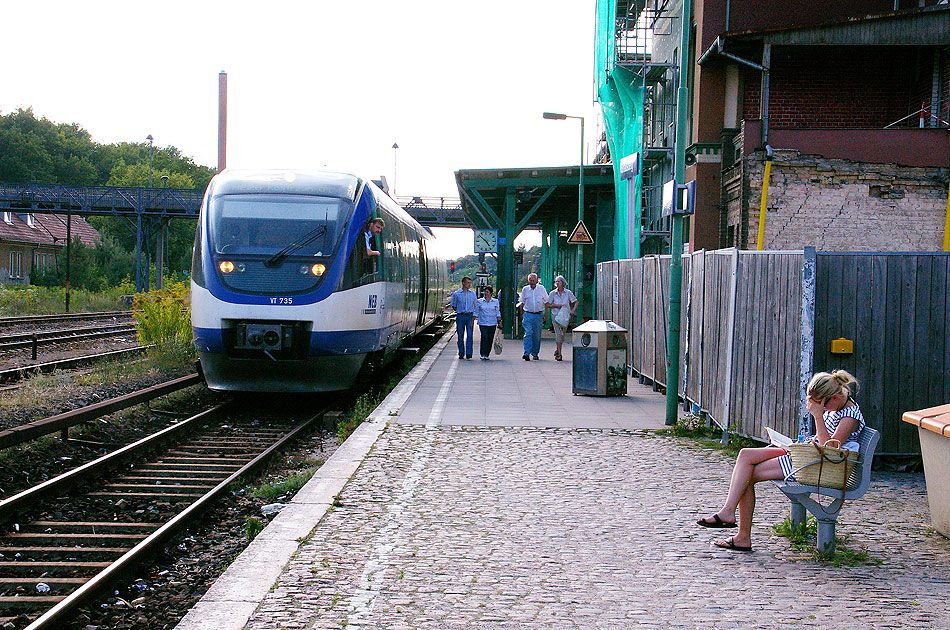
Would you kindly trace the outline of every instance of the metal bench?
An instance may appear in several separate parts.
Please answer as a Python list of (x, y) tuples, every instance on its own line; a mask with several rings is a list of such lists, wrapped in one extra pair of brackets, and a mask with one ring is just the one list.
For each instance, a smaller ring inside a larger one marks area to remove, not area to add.
[[(860, 475), (858, 483), (851, 489), (844, 492), (843, 497), (841, 491), (836, 489), (803, 485), (797, 482), (775, 481), (778, 488), (787, 495), (791, 502), (791, 520), (793, 527), (802, 527), (806, 519), (806, 509), (817, 519), (817, 546), (819, 551), (832, 554), (835, 549), (835, 528), (838, 514), (845, 500), (857, 499), (866, 493), (869, 486), (872, 460), (880, 437), (879, 431), (866, 427), (861, 433), (858, 464), (860, 468), (854, 473)], [(835, 498), (828, 506), (822, 506), (812, 494)]]

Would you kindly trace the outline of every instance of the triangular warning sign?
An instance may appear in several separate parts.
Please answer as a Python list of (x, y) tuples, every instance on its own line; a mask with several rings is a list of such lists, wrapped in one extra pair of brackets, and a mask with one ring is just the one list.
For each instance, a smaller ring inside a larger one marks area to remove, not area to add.
[(593, 240), (583, 221), (581, 219), (575, 227), (567, 241), (568, 244), (580, 245), (593, 244)]

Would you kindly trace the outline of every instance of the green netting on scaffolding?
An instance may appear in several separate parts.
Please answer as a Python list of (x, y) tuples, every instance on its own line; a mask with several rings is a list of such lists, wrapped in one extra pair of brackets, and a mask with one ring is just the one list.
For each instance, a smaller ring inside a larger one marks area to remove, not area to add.
[(639, 172), (635, 178), (634, 201), (634, 240), (628, 244), (627, 184), (620, 179), (619, 163), (621, 159), (641, 150), (642, 137), (643, 89), (641, 77), (615, 64), (615, 31), (616, 0), (597, 0), (596, 66), (597, 96), (602, 108), (607, 139), (612, 161), (615, 189), (614, 258), (639, 257), (642, 176)]
[(595, 94), (599, 91), (600, 86), (604, 84), (608, 75), (613, 69), (615, 58), (615, 21), (617, 0), (597, 0), (596, 8), (595, 77)]

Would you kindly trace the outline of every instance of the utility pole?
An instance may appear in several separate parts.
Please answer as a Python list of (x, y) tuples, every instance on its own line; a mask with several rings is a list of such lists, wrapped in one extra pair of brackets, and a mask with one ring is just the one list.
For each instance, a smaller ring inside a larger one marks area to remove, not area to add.
[[(680, 192), (674, 188), (674, 212), (671, 218), (671, 262), (669, 280), (669, 303), (667, 352), (666, 425), (675, 425), (678, 414), (678, 388), (680, 375), (679, 362), (681, 302), (682, 266), (681, 259), (683, 247), (684, 215), (675, 211)], [(689, 94), (687, 84), (687, 79), (692, 58), (690, 52), (690, 42), (692, 15), (692, 0), (683, 0), (683, 13), (680, 21), (681, 27), (681, 41), (679, 49), (680, 60), (676, 108), (677, 116), (674, 155), (674, 178), (676, 187), (685, 183), (685, 153), (687, 142), (687, 110), (689, 106)]]
[(66, 257), (65, 266), (65, 312), (70, 313), (70, 278), (71, 236), (71, 210), (67, 208), (66, 243), (65, 253)]

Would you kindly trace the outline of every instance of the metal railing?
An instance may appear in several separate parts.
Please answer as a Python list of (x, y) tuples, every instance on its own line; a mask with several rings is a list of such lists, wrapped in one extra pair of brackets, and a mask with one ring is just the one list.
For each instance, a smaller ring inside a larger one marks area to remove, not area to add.
[(423, 225), (433, 227), (473, 227), (464, 211), (459, 198), (449, 197), (395, 196), (395, 201), (402, 207), (415, 219)]
[(145, 188), (141, 187), (76, 186), (12, 183), (0, 183), (0, 209), (8, 211), (32, 211), (57, 214), (73, 211), (85, 214), (127, 214), (131, 213), (166, 214), (197, 217), (204, 189)]

